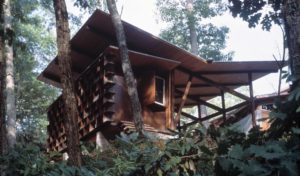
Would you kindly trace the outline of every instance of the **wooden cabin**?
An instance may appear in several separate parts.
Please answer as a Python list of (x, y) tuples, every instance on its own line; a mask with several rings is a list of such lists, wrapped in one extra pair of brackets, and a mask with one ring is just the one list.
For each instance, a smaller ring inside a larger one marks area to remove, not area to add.
[[(277, 72), (277, 63), (272, 61), (250, 62), (218, 62), (208, 63), (203, 59), (175, 46), (128, 23), (123, 22), (129, 50), (129, 56), (135, 76), (145, 124), (145, 130), (157, 133), (169, 134), (168, 129), (183, 129), (190, 125), (202, 122), (211, 118), (221, 115), (225, 117), (226, 113), (243, 106), (253, 103), (252, 81), (273, 72)], [(78, 120), (80, 140), (95, 140), (96, 133), (100, 131), (107, 138), (111, 138), (120, 131), (134, 128), (130, 103), (121, 67), (115, 32), (109, 15), (97, 9), (88, 20), (71, 40), (72, 71), (74, 76), (79, 114)], [(48, 140), (49, 150), (62, 151), (66, 149), (66, 137), (63, 123), (65, 111), (61, 96), (48, 108), (48, 117), (49, 121), (48, 132), (49, 136)], [(57, 57), (55, 58), (39, 76), (39, 80), (59, 88), (61, 87)], [(200, 113), (196, 116), (182, 112), (182, 108), (203, 105), (216, 110), (216, 113), (202, 117)], [(226, 107), (224, 99), (224, 92), (228, 92), (246, 101), (231, 107)], [(206, 101), (217, 96), (222, 97), (222, 108), (212, 104)], [(234, 89), (246, 85), (250, 86), (250, 95), (243, 95)], [(180, 115), (192, 119), (190, 123), (180, 123)]]

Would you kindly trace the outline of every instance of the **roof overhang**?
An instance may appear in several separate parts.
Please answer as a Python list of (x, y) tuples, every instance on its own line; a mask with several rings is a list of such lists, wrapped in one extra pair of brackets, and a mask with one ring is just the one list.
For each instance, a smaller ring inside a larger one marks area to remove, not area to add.
[[(115, 32), (110, 15), (97, 9), (70, 41), (71, 45), (72, 71), (75, 79), (105, 50), (108, 46), (112, 45), (116, 46), (116, 41)], [(197, 69), (198, 66), (206, 63), (205, 60), (167, 42), (124, 21), (122, 21), (126, 37), (128, 48), (132, 51), (155, 57), (164, 58), (178, 62), (185, 67), (192, 69)], [(57, 58), (55, 58), (40, 75), (37, 79), (57, 87), (60, 87), (58, 74), (59, 72)]]
[[(219, 62), (207, 63), (205, 60), (171, 44), (126, 22), (123, 22), (126, 37), (129, 50), (129, 58), (133, 66), (142, 67), (151, 65), (158, 69), (169, 70), (180, 67), (194, 75), (200, 75), (215, 82), (220, 85), (232, 89), (249, 84), (248, 74), (251, 73), (253, 81), (270, 73), (277, 72), (278, 68), (276, 61), (235, 62)], [(115, 32), (110, 15), (97, 9), (93, 14), (70, 41), (71, 45), (72, 73), (75, 80), (79, 77), (81, 73), (103, 53), (107, 50), (117, 53), (116, 42)], [(193, 96), (202, 97), (205, 101), (220, 94), (220, 89), (210, 85), (205, 82), (194, 77), (192, 81), (192, 86), (189, 94)], [(37, 78), (46, 83), (57, 87), (61, 87), (60, 82), (60, 72), (58, 66), (57, 56)], [(178, 89), (183, 90), (189, 78), (189, 74), (179, 69), (175, 69), (175, 85)], [(186, 104), (196, 104), (190, 100)]]
[[(189, 73), (183, 72), (179, 70), (175, 72), (175, 77), (177, 78), (175, 81), (175, 87), (183, 92), (187, 82), (189, 78), (189, 74), (194, 75), (189, 93), (189, 96), (197, 98), (201, 98), (203, 100), (208, 100), (212, 98), (217, 96), (221, 96), (221, 90), (217, 87), (220, 86), (229, 88), (233, 90), (239, 87), (244, 86), (249, 86), (250, 81), (254, 81), (258, 79), (271, 73), (276, 73), (278, 70), (278, 65), (276, 61), (249, 61), (247, 62), (216, 62), (209, 64), (205, 64), (205, 66), (200, 66), (198, 70)], [(212, 86), (212, 85), (201, 79), (197, 79), (197, 75), (200, 75), (214, 82), (217, 86)], [(190, 99), (186, 101), (186, 105), (195, 105), (198, 103)], [(176, 103), (179, 103), (181, 99), (180, 92), (176, 99)], [(252, 80), (249, 80), (249, 74), (251, 74)]]

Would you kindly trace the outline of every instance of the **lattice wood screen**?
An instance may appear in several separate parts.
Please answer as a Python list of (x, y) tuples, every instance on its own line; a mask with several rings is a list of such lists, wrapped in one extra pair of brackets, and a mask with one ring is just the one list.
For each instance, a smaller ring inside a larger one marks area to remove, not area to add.
[[(114, 78), (115, 74), (115, 66), (113, 60), (114, 55), (109, 54), (105, 54), (101, 56), (83, 72), (76, 82), (75, 85), (77, 99), (77, 103), (79, 112), (78, 122), (80, 139), (83, 139), (95, 133), (100, 126), (104, 119), (110, 119), (114, 114), (114, 93), (112, 89), (115, 84)], [(66, 149), (66, 140), (67, 140), (63, 123), (65, 111), (64, 110), (64, 105), (62, 99), (62, 95), (48, 108), (48, 118), (49, 122), (48, 129), (48, 151), (62, 151)]]

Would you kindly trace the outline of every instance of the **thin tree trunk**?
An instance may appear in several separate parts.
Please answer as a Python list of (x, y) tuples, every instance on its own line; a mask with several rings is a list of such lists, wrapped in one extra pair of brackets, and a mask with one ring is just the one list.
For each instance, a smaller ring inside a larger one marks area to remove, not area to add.
[(71, 68), (71, 56), (70, 37), (70, 33), (68, 21), (68, 15), (66, 5), (64, 0), (53, 0), (55, 12), (56, 20), (57, 41), (58, 51), (58, 59), (59, 67), (61, 74), (61, 80), (63, 91), (62, 95), (63, 97), (65, 112), (64, 124), (66, 132), (67, 140), (67, 145), (69, 158), (68, 163), (75, 166), (81, 166), (82, 162), (81, 157), (80, 145), (78, 129), (78, 123), (77, 123), (79, 115), (77, 107), (77, 102), (76, 102), (74, 82), (73, 80)]
[[(1, 32), (0, 41), (0, 155), (4, 153), (6, 141), (5, 129), (5, 109), (4, 92), (4, 71), (4, 65), (3, 48), (3, 32)], [(3, 29), (2, 26), (1, 24), (1, 29)]]
[(103, 11), (107, 10), (106, 9), (104, 2), (104, 0), (96, 0), (97, 6), (97, 8)]
[(115, 0), (107, 0), (108, 9), (110, 13), (112, 20), (116, 33), (119, 49), (120, 52), (122, 69), (124, 74), (125, 81), (127, 86), (128, 92), (130, 98), (132, 111), (133, 111), (133, 115), (134, 123), (137, 131), (141, 136), (143, 133), (144, 128), (143, 125), (143, 121), (141, 105), (140, 105), (136, 84), (131, 65), (129, 59), (128, 54), (128, 50), (124, 31), (120, 16), (118, 13), (116, 5)]
[(197, 36), (196, 29), (194, 24), (189, 24), (190, 35), (191, 49), (191, 53), (196, 54), (194, 55), (198, 55), (198, 47)]
[(2, 0), (0, 0), (0, 155), (4, 153), (4, 142), (6, 141), (5, 134), (5, 122), (4, 107), (5, 103), (4, 102), (4, 76), (3, 76), (5, 72), (4, 71), (4, 66), (3, 47), (4, 30), (3, 21), (3, 17), (4, 1)]
[[(287, 38), (287, 43), (289, 50), (289, 58), (291, 71), (292, 75), (300, 75), (300, 0), (286, 0), (283, 6), (283, 16), (285, 25), (285, 29)], [(293, 87), (299, 86), (300, 81), (299, 80), (293, 83)]]
[[(186, 3), (186, 7), (188, 14), (188, 24), (190, 37), (191, 53), (195, 54), (193, 55), (198, 55), (199, 49), (198, 41), (197, 38), (198, 38), (196, 28), (195, 26), (196, 20), (194, 17), (194, 15), (193, 10), (194, 12), (193, 5), (193, 0), (187, 0)], [(203, 117), (207, 115), (207, 110), (205, 106), (204, 105), (200, 105), (201, 112), (202, 116)]]
[(186, 8), (188, 13), (188, 24), (190, 36), (191, 52), (192, 53), (196, 55), (198, 55), (199, 46), (198, 45), (197, 37), (197, 33), (195, 25), (196, 20), (195, 20), (193, 12), (193, 0), (187, 0), (186, 4)]
[(12, 25), (11, 27), (12, 20), (10, 4), (10, 0), (5, 0), (4, 7), (4, 17), (5, 39), (4, 43), (5, 51), (4, 58), (5, 56), (5, 90), (6, 94), (5, 98), (6, 106), (6, 112), (7, 120), (6, 124), (7, 126), (6, 130), (7, 132), (7, 136), (8, 148), (13, 148), (16, 143), (16, 109), (15, 94), (14, 73), (14, 65), (13, 48), (12, 44), (13, 38), (13, 34)]

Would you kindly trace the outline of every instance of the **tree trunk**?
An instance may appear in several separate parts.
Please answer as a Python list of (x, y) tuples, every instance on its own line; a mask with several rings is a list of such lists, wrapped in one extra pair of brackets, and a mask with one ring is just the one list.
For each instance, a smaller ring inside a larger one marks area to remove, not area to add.
[[(6, 141), (5, 128), (5, 111), (4, 90), (4, 70), (4, 66), (3, 49), (3, 35), (1, 31), (0, 42), (0, 155), (4, 153), (5, 145)], [(1, 26), (2, 28), (2, 25)]]
[(188, 24), (190, 36), (191, 52), (192, 53), (196, 55), (198, 55), (198, 50), (199, 50), (197, 38), (197, 32), (195, 26), (196, 19), (194, 18), (193, 9), (193, 0), (187, 0), (186, 4), (186, 8), (188, 13)]
[(104, 2), (106, 1), (102, 0), (96, 0), (97, 6), (97, 8), (103, 11), (106, 11), (107, 9), (107, 8)]
[[(287, 38), (287, 45), (289, 49), (289, 55), (290, 67), (292, 75), (300, 75), (300, 0), (286, 0), (283, 6), (283, 16), (285, 25), (285, 29)], [(300, 81), (298, 80), (294, 82), (293, 83), (293, 87), (299, 86)]]
[(4, 7), (4, 19), (5, 39), (4, 43), (5, 51), (4, 58), (5, 56), (5, 91), (6, 95), (5, 98), (6, 108), (7, 123), (6, 121), (7, 129), (6, 127), (7, 136), (8, 148), (13, 148), (16, 143), (16, 108), (15, 93), (14, 74), (14, 70), (13, 45), (12, 47), (13, 38), (12, 21), (11, 11), (10, 4), (10, 0), (5, 0)]
[(3, 154), (4, 150), (4, 142), (6, 141), (5, 134), (5, 123), (4, 106), (4, 72), (4, 66), (3, 47), (4, 30), (3, 21), (3, 17), (4, 1), (2, 0), (0, 0), (0, 155)]
[(58, 59), (59, 67), (61, 74), (61, 81), (63, 90), (62, 93), (64, 103), (65, 113), (64, 123), (67, 139), (67, 145), (69, 158), (68, 163), (75, 166), (81, 166), (82, 162), (81, 157), (80, 145), (78, 129), (78, 123), (77, 123), (79, 115), (77, 107), (77, 102), (76, 102), (74, 82), (72, 77), (71, 64), (71, 54), (70, 37), (70, 33), (68, 21), (68, 15), (65, 2), (64, 0), (53, 0), (55, 12), (56, 20), (57, 41), (58, 51)]
[[(198, 56), (199, 48), (198, 42), (197, 37), (198, 39), (196, 28), (195, 26), (196, 20), (194, 16), (193, 0), (187, 0), (186, 3), (186, 7), (188, 14), (188, 24), (190, 37), (191, 51), (194, 55)], [(202, 116), (203, 117), (207, 115), (207, 110), (206, 106), (202, 105), (200, 105), (200, 108)]]
[(125, 82), (127, 86), (128, 92), (130, 99), (131, 106), (133, 114), (134, 123), (137, 131), (140, 135), (142, 135), (144, 130), (143, 123), (142, 111), (140, 103), (136, 86), (136, 82), (133, 73), (131, 65), (129, 59), (128, 54), (128, 50), (124, 31), (120, 16), (118, 13), (116, 5), (115, 0), (107, 0), (108, 9), (110, 13), (112, 20), (116, 33), (119, 48), (121, 60), (122, 69), (124, 74)]

